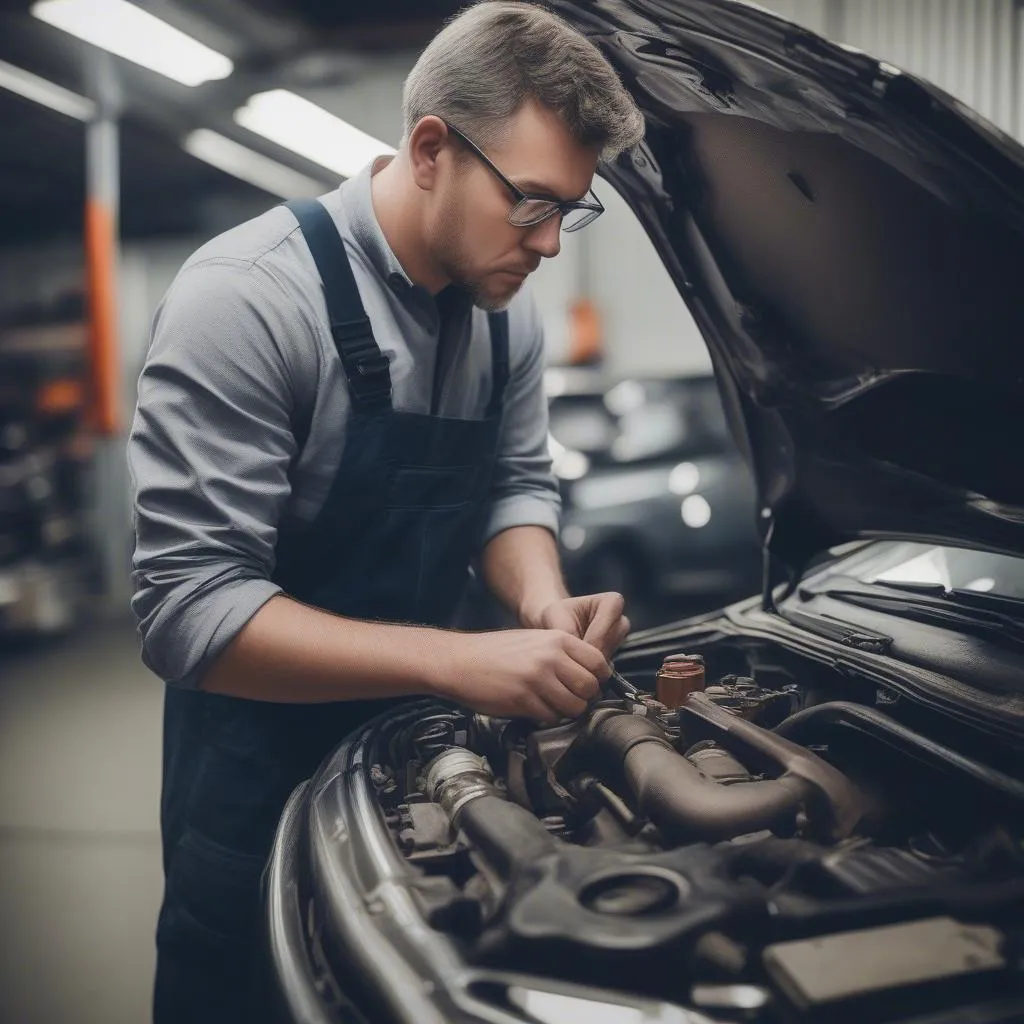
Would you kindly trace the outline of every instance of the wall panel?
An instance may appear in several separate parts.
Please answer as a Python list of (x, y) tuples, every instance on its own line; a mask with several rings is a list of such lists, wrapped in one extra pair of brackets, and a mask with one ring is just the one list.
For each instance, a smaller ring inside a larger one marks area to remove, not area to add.
[(1018, 15), (1013, 0), (844, 0), (841, 7), (840, 41), (852, 44), (909, 72), (923, 76), (973, 108), (1002, 129), (1011, 133), (1019, 131), (1017, 94), (1021, 77), (1018, 61)]

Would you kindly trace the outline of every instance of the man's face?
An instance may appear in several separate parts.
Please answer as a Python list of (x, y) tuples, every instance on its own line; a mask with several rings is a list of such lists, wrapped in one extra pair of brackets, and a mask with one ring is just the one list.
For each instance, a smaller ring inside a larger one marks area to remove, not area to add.
[[(470, 291), (477, 305), (492, 312), (505, 308), (542, 258), (556, 256), (560, 247), (561, 218), (557, 215), (533, 227), (515, 227), (507, 219), (517, 199), (477, 155), (450, 136), (455, 158), (439, 183), (429, 227), (434, 260), (452, 283)], [(598, 159), (597, 148), (582, 146), (574, 140), (559, 116), (534, 102), (527, 102), (512, 119), (502, 140), (483, 149), (488, 157), (512, 183), (526, 193), (556, 200), (582, 200), (591, 186)]]

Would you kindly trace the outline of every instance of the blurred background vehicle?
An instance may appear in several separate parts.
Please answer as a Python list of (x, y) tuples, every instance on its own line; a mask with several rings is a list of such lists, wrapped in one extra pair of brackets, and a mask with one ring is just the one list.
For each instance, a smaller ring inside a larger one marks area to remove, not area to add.
[[(570, 593), (622, 592), (634, 629), (705, 611), (744, 597), (761, 586), (762, 558), (756, 523), (756, 496), (750, 471), (730, 435), (715, 381), (708, 373), (628, 376), (616, 379), (597, 366), (561, 366), (546, 370), (545, 384), (549, 405), (549, 447), (563, 502), (559, 547)], [(459, 626), (470, 629), (501, 628), (514, 623), (474, 576), (459, 616)]]
[(553, 468), (560, 481), (564, 507), (560, 541), (567, 581), (574, 594), (615, 590), (626, 595), (628, 614), (636, 627), (675, 614), (689, 614), (740, 598), (760, 586), (760, 544), (755, 527), (755, 494), (749, 470), (729, 434), (713, 376), (630, 377), (602, 388), (591, 373), (550, 370), (547, 375)]

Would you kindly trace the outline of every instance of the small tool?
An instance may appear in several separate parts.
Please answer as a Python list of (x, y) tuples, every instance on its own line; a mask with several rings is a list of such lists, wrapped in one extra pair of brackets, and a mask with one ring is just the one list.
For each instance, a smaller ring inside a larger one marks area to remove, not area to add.
[(621, 699), (638, 700), (640, 692), (639, 688), (627, 680), (623, 675), (613, 668), (607, 684)]

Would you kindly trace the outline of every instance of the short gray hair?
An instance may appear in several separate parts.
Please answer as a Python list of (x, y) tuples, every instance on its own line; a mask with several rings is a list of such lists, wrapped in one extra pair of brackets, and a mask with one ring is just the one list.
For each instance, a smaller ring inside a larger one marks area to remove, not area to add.
[(593, 43), (550, 11), (533, 4), (508, 0), (485, 0), (461, 12), (429, 43), (405, 81), (403, 93), (403, 114), (406, 139), (423, 116), (436, 115), (451, 123), (482, 145), (497, 141), (505, 124), (531, 97), (560, 116), (578, 143), (599, 148), (606, 161), (641, 142), (644, 132), (644, 118), (607, 60)]

